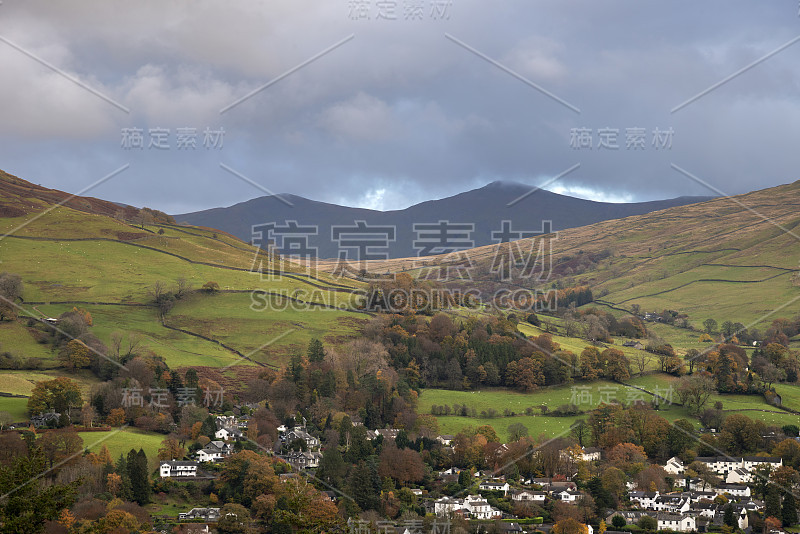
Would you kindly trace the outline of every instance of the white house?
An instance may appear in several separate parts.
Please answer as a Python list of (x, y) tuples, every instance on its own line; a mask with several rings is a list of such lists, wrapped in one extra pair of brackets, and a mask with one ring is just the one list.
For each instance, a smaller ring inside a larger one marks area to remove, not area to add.
[(525, 490), (518, 491), (512, 491), (512, 500), (520, 502), (537, 502), (544, 503), (546, 496), (546, 492), (541, 491)]
[(243, 437), (243, 433), (239, 429), (235, 428), (229, 428), (221, 428), (216, 431), (214, 435), (217, 440), (241, 439)]
[(318, 467), (322, 457), (322, 454), (313, 450), (312, 452), (291, 452), (285, 455), (281, 455), (280, 457), (297, 469), (308, 468), (314, 468)]
[(734, 484), (729, 484), (720, 484), (716, 487), (711, 489), (718, 495), (728, 494), (735, 497), (750, 497), (751, 493), (750, 487), (746, 485)]
[(479, 489), (483, 491), (501, 491), (504, 496), (509, 492), (510, 486), (507, 482), (501, 481), (484, 481), (479, 485)]
[(582, 447), (582, 460), (587, 461), (593, 461), (601, 459), (601, 449), (594, 447)]
[(434, 513), (438, 516), (447, 516), (454, 513), (458, 510), (464, 508), (464, 500), (446, 496), (439, 499), (434, 502)]
[(231, 444), (220, 441), (211, 441), (203, 448), (197, 451), (196, 453), (198, 461), (203, 462), (214, 462), (232, 454), (233, 450)]
[(449, 447), (454, 439), (455, 439), (455, 436), (451, 435), (441, 435), (436, 437), (436, 440), (444, 446), (445, 446)]
[(164, 478), (179, 477), (193, 477), (197, 475), (197, 469), (198, 465), (197, 462), (191, 461), (176, 461), (162, 461), (160, 464), (160, 477)]
[(564, 502), (573, 503), (579, 500), (583, 495), (581, 492), (573, 490), (561, 490), (563, 491), (553, 493), (554, 497)]
[(654, 509), (656, 500), (659, 496), (659, 492), (649, 492), (635, 491), (629, 493), (629, 497), (631, 502), (637, 504), (640, 508), (647, 509)]
[(212, 522), (216, 522), (220, 516), (220, 508), (192, 508), (189, 512), (179, 513), (177, 518), (182, 521), (189, 520), (200, 520)]
[(683, 475), (685, 468), (684, 464), (680, 459), (676, 457), (672, 457), (665, 463), (664, 470), (668, 473), (675, 475)]
[(656, 516), (658, 530), (671, 530), (681, 532), (688, 532), (696, 530), (696, 522), (694, 517), (687, 515), (664, 513), (658, 513)]
[(491, 519), (497, 517), (501, 517), (502, 513), (498, 510), (493, 508), (482, 497), (471, 495), (464, 499), (464, 506), (471, 516), (476, 519)]
[(725, 482), (729, 484), (744, 484), (752, 482), (752, 474), (747, 470), (743, 468), (738, 468), (729, 472), (726, 477)]
[(286, 433), (282, 438), (285, 443), (290, 443), (298, 439), (304, 441), (308, 449), (315, 449), (320, 447), (320, 440), (307, 432), (301, 427), (295, 427), (294, 429)]
[(743, 457), (741, 467), (748, 471), (752, 471), (760, 466), (767, 466), (774, 470), (783, 465), (781, 457), (767, 457), (749, 456), (747, 457)]

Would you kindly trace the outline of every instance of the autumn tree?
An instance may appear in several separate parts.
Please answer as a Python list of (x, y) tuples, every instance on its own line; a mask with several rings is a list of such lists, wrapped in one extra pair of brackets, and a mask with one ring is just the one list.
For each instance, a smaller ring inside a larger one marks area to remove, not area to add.
[(158, 456), (159, 460), (181, 460), (186, 454), (186, 449), (180, 446), (179, 442), (174, 436), (170, 436), (161, 441), (161, 447), (158, 451)]
[(542, 362), (538, 359), (531, 357), (526, 357), (514, 362), (509, 362), (506, 369), (506, 380), (507, 384), (526, 392), (534, 390), (540, 385), (544, 384), (544, 377), (542, 367)]
[(421, 481), (425, 473), (425, 466), (418, 452), (411, 449), (399, 449), (391, 442), (385, 444), (379, 458), (378, 474), (382, 477), (390, 477), (396, 480), (400, 486), (404, 486), (410, 482), (417, 482)]
[(677, 381), (678, 384), (676, 389), (679, 399), (689, 410), (693, 414), (699, 413), (702, 409), (715, 389), (714, 381), (707, 375), (694, 374), (682, 377)]
[(572, 518), (566, 518), (554, 524), (551, 530), (553, 534), (588, 534), (588, 530), (587, 526)]
[(34, 415), (52, 411), (65, 414), (70, 406), (80, 406), (82, 402), (80, 390), (78, 384), (72, 380), (66, 377), (58, 377), (52, 380), (37, 382), (28, 401), (28, 410), (30, 414)]
[(87, 368), (91, 362), (91, 356), (89, 348), (84, 342), (74, 339), (66, 344), (59, 352), (58, 357), (60, 364), (67, 369), (72, 371), (79, 369)]
[(49, 463), (50, 469), (56, 464), (63, 465), (71, 460), (75, 460), (77, 456), (83, 449), (83, 440), (73, 428), (65, 428), (45, 433), (36, 443), (40, 447)]

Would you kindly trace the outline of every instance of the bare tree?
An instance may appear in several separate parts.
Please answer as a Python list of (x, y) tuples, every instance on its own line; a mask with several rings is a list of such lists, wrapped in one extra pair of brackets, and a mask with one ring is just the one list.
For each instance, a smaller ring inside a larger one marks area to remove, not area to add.
[(648, 359), (648, 357), (643, 353), (639, 352), (632, 357), (632, 359), (638, 370), (640, 377), (644, 373)]
[(176, 284), (174, 293), (176, 299), (181, 299), (187, 294), (190, 289), (190, 285), (188, 280), (184, 277), (180, 277), (176, 280)]
[(9, 425), (14, 421), (13, 416), (10, 412), (4, 411), (0, 411), (0, 430), (3, 430), (5, 426)]

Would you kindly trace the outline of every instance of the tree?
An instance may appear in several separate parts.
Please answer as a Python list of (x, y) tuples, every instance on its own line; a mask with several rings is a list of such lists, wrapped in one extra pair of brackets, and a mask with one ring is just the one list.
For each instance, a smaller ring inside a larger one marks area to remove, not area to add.
[(758, 450), (761, 439), (762, 430), (764, 426), (763, 423), (756, 422), (741, 414), (732, 414), (726, 418), (722, 425), (719, 436), (719, 442), (726, 448), (727, 452), (733, 455), (737, 455)]
[(36, 442), (44, 453), (48, 461), (51, 469), (56, 464), (62, 465), (66, 462), (76, 459), (77, 454), (81, 452), (83, 448), (83, 439), (75, 432), (73, 428), (65, 428), (46, 433)]
[(405, 486), (408, 482), (417, 482), (421, 481), (425, 473), (425, 466), (418, 452), (410, 449), (399, 449), (392, 443), (385, 443), (382, 451), (380, 455), (380, 464), (378, 470), (378, 474), (382, 477), (390, 477), (395, 479), (401, 486)]
[(733, 505), (729, 502), (724, 509), (724, 519), (723, 517), (724, 524), (734, 529), (738, 527), (738, 522), (735, 515)]
[(588, 534), (588, 529), (586, 525), (579, 522), (575, 519), (571, 518), (566, 518), (554, 524), (551, 530), (552, 534)]
[(309, 362), (315, 363), (319, 363), (323, 361), (325, 356), (324, 347), (322, 343), (319, 339), (313, 338), (309, 343), (307, 353), (308, 358)]
[(798, 516), (796, 504), (796, 500), (792, 491), (787, 491), (784, 496), (781, 513), (781, 518), (784, 526), (792, 526), (796, 524)]
[(250, 520), (250, 515), (247, 509), (242, 505), (234, 503), (227, 503), (221, 509), (219, 519), (216, 526), (218, 531), (223, 534), (244, 534), (248, 531), (248, 527)]
[(178, 460), (183, 458), (186, 454), (186, 449), (180, 446), (179, 441), (173, 437), (167, 437), (162, 442), (161, 447), (158, 451), (158, 456), (159, 460)]
[(682, 377), (678, 380), (677, 393), (680, 401), (689, 409), (690, 413), (698, 414), (715, 390), (714, 381), (709, 377), (705, 375), (694, 374)]
[(77, 488), (81, 481), (76, 481), (69, 484), (45, 483), (43, 477), (47, 472), (46, 459), (42, 451), (34, 449), (29, 455), (16, 458), (10, 466), (0, 465), (0, 492), (5, 500), (0, 508), (0, 534), (35, 534), (43, 531), (45, 521), (57, 519), (63, 510), (70, 507), (74, 502)]
[(625, 518), (620, 515), (617, 514), (612, 517), (612, 525), (615, 529), (619, 530), (626, 526), (627, 522)]
[(86, 428), (91, 428), (95, 419), (97, 418), (97, 413), (93, 405), (86, 403), (81, 410), (81, 421), (82, 425)]
[(529, 433), (528, 428), (524, 424), (520, 423), (514, 423), (508, 426), (509, 440), (512, 442), (518, 441), (524, 437), (528, 437)]
[(765, 500), (765, 517), (781, 517), (781, 492), (779, 488), (773, 484), (770, 484), (767, 488)]
[(0, 430), (4, 430), (4, 427), (14, 422), (14, 417), (10, 412), (4, 411), (0, 411)]
[(74, 339), (66, 344), (59, 352), (58, 358), (62, 366), (69, 370), (83, 369), (89, 366), (91, 362), (90, 351), (89, 347), (81, 341)]
[(208, 294), (212, 294), (218, 291), (219, 291), (220, 287), (218, 283), (213, 281), (208, 281), (202, 286), (202, 290)]
[(5, 272), (1, 272), (0, 277), (0, 300), (6, 300), (12, 303), (22, 296), (23, 290), (24, 288), (22, 280), (20, 276), (16, 274)]
[(340, 485), (347, 471), (347, 467), (336, 444), (332, 444), (324, 450), (317, 474), (319, 479), (335, 487)]
[(628, 473), (632, 474), (642, 470), (647, 459), (647, 455), (643, 447), (629, 443), (619, 443), (607, 452), (607, 459), (610, 463)]
[(80, 406), (82, 402), (80, 390), (78, 384), (72, 380), (66, 377), (58, 377), (52, 380), (37, 382), (32, 392), (27, 404), (29, 413), (35, 415), (51, 411), (65, 414), (70, 406)]
[(125, 422), (126, 415), (124, 408), (115, 408), (110, 410), (109, 414), (106, 418), (106, 422), (109, 426), (116, 427), (122, 426)]
[(630, 363), (624, 353), (618, 349), (608, 348), (601, 353), (601, 358), (605, 363), (605, 376), (615, 381), (621, 382), (630, 378)]
[(514, 362), (508, 362), (506, 373), (506, 380), (508, 384), (526, 392), (536, 389), (539, 385), (544, 384), (544, 377), (541, 360), (530, 357), (526, 357)]
[(651, 531), (655, 531), (658, 525), (656, 519), (648, 515), (644, 515), (637, 521), (637, 525), (644, 530)]
[(132, 448), (127, 455), (126, 465), (131, 486), (132, 499), (142, 506), (150, 502), (151, 488), (149, 478), (146, 453), (141, 448), (138, 453)]
[(712, 318), (709, 318), (702, 322), (706, 333), (708, 334), (712, 334), (716, 331), (717, 327), (717, 321)]

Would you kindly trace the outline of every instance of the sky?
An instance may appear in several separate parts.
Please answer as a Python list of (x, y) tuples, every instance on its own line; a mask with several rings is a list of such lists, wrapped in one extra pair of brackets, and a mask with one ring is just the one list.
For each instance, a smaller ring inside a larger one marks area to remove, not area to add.
[(578, 197), (615, 202), (642, 201), (688, 195), (735, 194), (800, 180), (800, 7), (797, 0), (652, 1), (646, 0), (406, 0), (72, 1), (4, 0), (0, 5), (0, 168), (32, 182), (71, 192), (177, 213), (230, 205), (270, 193), (289, 193), (331, 203), (388, 210), (477, 188), (495, 180), (514, 181)]

